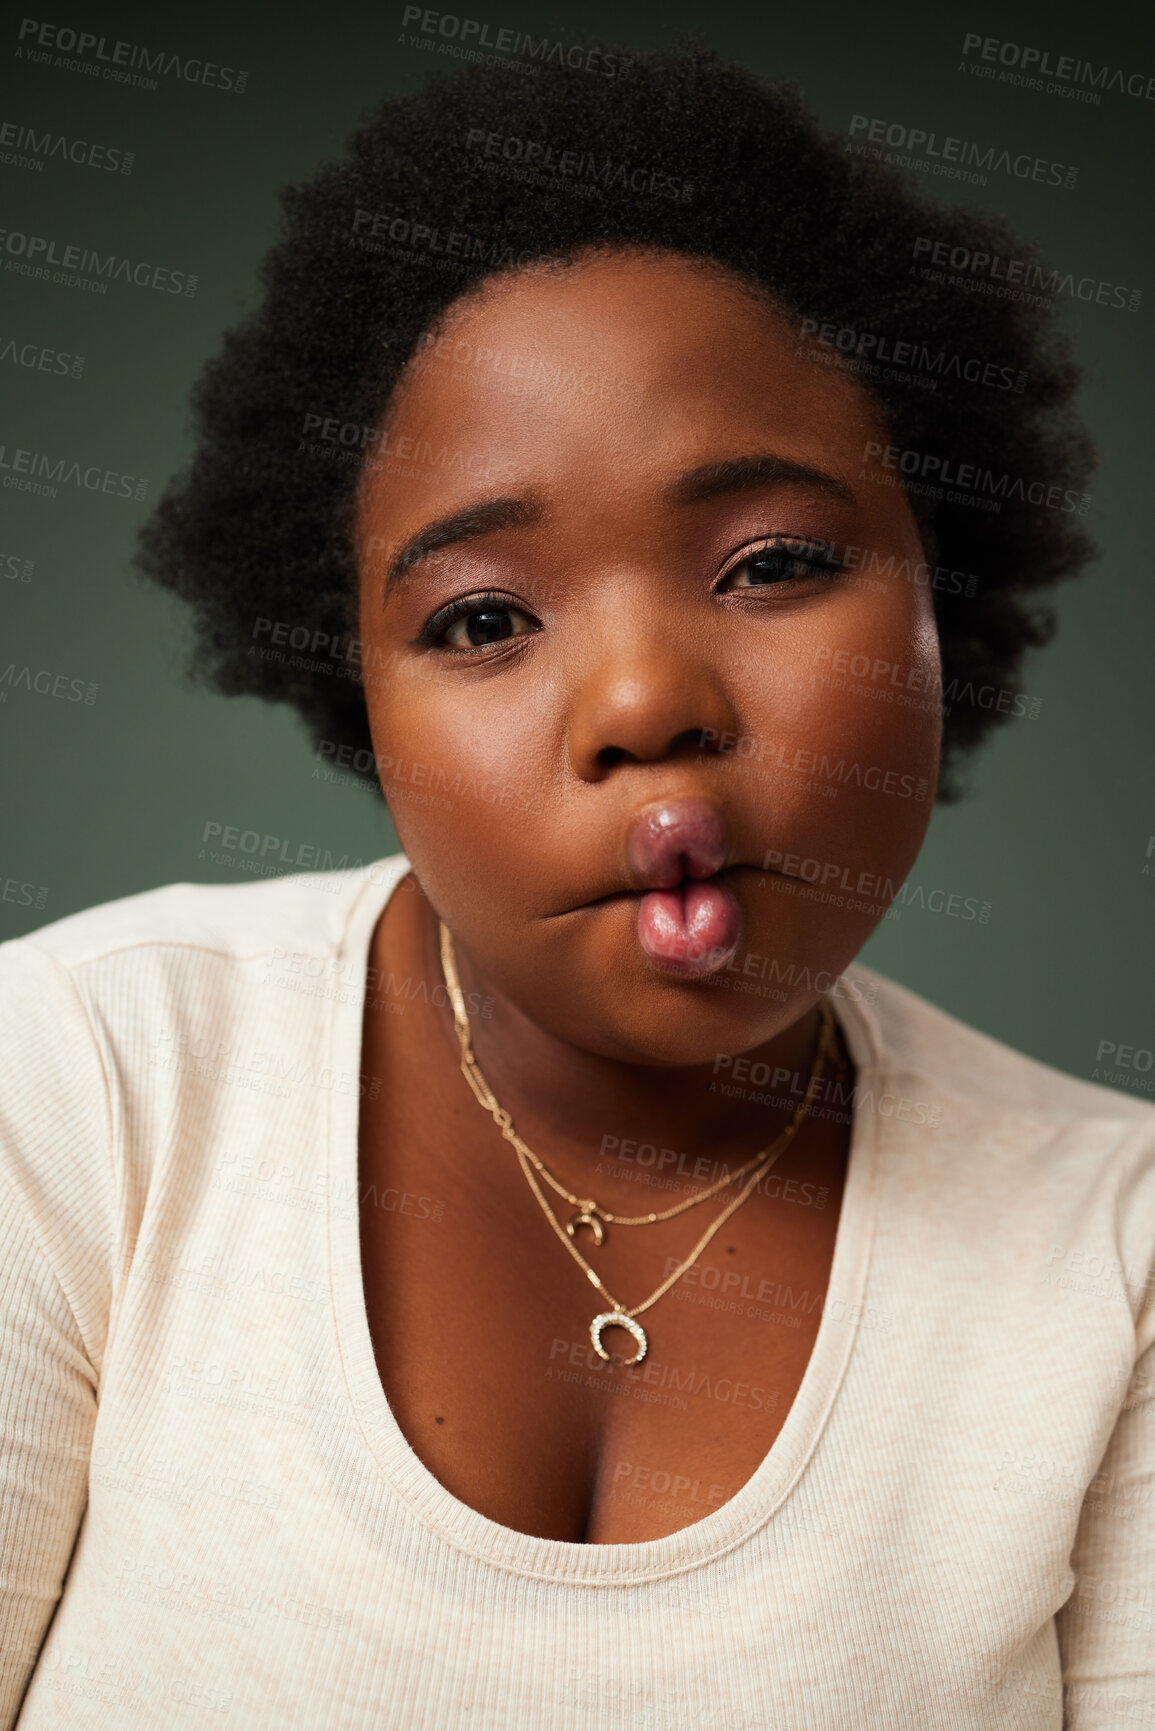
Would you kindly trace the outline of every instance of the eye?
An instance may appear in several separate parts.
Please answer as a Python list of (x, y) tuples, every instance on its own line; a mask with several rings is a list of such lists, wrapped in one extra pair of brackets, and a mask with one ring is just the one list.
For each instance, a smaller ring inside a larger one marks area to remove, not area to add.
[(427, 645), (467, 651), (484, 648), (533, 633), (540, 629), (540, 623), (507, 596), (495, 593), (460, 597), (431, 617), (422, 630), (421, 641)]
[(727, 571), (719, 588), (742, 589), (778, 585), (800, 579), (833, 574), (842, 568), (831, 543), (800, 537), (777, 537), (745, 555)]

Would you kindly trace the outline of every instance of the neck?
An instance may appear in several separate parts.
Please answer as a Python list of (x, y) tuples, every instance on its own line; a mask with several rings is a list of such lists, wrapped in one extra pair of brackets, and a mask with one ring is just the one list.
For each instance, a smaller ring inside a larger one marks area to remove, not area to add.
[[(744, 1055), (752, 1065), (768, 1065), (767, 1074), (787, 1077), (772, 1089), (732, 1085), (716, 1060), (685, 1067), (625, 1063), (575, 1046), (529, 1018), (477, 970), (460, 945), (454, 951), (459, 980), (467, 1005), (485, 1004), (488, 1015), (470, 1014), (469, 1028), (475, 1059), (498, 1103), (508, 1111), (519, 1134), (556, 1175), (576, 1189), (591, 1188), (594, 1169), (600, 1167), (598, 1193), (606, 1192), (605, 1165), (620, 1164), (622, 1179), (644, 1173), (674, 1177), (686, 1192), (717, 1180), (722, 1166), (736, 1167), (773, 1141), (792, 1119), (805, 1094), (817, 1049), (822, 1014), (815, 1004), (777, 1037)], [(417, 952), (421, 974), (431, 982), (442, 983), (438, 920), (423, 895), (405, 896), (409, 940)], [(435, 1013), (454, 1061), (460, 1056), (451, 1005), (438, 992)], [(832, 1054), (827, 1063), (827, 1078), (837, 1075)]]

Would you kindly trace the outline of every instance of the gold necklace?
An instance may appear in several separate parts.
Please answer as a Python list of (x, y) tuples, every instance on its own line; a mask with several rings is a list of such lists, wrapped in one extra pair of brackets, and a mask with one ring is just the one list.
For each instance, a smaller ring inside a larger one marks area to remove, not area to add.
[[(648, 1338), (635, 1318), (656, 1303), (693, 1265), (710, 1241), (794, 1140), (808, 1112), (816, 1082), (820, 1081), (834, 1043), (834, 1020), (827, 997), (821, 1001), (821, 1026), (813, 1065), (805, 1093), (791, 1121), (775, 1141), (738, 1169), (697, 1195), (665, 1211), (636, 1217), (616, 1216), (590, 1198), (580, 1199), (559, 1183), (517, 1134), (508, 1112), (498, 1104), (473, 1055), (467, 1011), (456, 968), (452, 939), (445, 922), (439, 922), (441, 962), (461, 1054), (461, 1070), (479, 1103), (490, 1113), (505, 1139), (515, 1148), (521, 1170), (556, 1236), (612, 1308), (595, 1316), (590, 1325), (591, 1344), (603, 1361), (612, 1361), (601, 1340), (602, 1331), (611, 1325), (623, 1327), (633, 1336), (637, 1349), (633, 1358), (618, 1361), (629, 1366), (640, 1362), (648, 1349)], [(577, 1225), (590, 1225), (598, 1246), (604, 1241), (604, 1221), (622, 1225), (644, 1225), (671, 1218), (735, 1183), (742, 1175), (748, 1175), (740, 1191), (702, 1236), (690, 1254), (646, 1300), (628, 1308), (612, 1295), (574, 1243)], [(559, 1194), (578, 1209), (563, 1230), (534, 1175), (535, 1168)]]

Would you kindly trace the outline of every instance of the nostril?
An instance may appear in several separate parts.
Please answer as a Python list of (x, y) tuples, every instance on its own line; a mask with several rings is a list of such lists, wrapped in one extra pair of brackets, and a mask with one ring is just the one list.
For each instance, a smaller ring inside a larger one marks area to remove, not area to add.
[(608, 746), (600, 749), (597, 754), (597, 761), (600, 767), (604, 769), (612, 768), (629, 758), (631, 754), (624, 748), (612, 746)]
[[(717, 753), (722, 749), (716, 742), (714, 729), (694, 727), (682, 730), (669, 739), (663, 756), (673, 757), (704, 752)], [(599, 768), (606, 770), (613, 768), (625, 761), (639, 762), (637, 754), (624, 747), (608, 745), (597, 750), (596, 757)]]
[(668, 750), (673, 755), (689, 751), (696, 753), (713, 748), (709, 744), (710, 729), (700, 728), (690, 728), (678, 733), (670, 742)]

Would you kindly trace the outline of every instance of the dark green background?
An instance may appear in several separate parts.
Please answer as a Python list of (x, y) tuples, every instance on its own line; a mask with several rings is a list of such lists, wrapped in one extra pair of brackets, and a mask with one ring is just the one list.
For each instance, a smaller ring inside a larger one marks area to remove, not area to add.
[[(204, 823), (215, 820), (369, 859), (396, 847), (379, 800), (320, 780), (302, 728), (286, 710), (207, 695), (184, 680), (185, 622), (178, 605), (142, 586), (129, 569), (134, 535), (166, 479), (187, 457), (187, 390), (224, 330), (254, 301), (255, 268), (276, 229), (276, 190), (337, 151), (360, 113), (382, 92), (410, 87), (442, 61), (399, 44), (402, 4), (284, 5), (85, 5), (35, 16), (248, 70), (244, 96), (166, 80), (151, 94), (14, 58), (20, 10), (7, 12), (0, 33), (4, 118), (136, 151), (131, 179), (51, 160), (42, 174), (0, 165), (6, 226), (141, 257), (200, 276), (195, 300), (114, 284), (104, 298), (4, 274), (2, 334), (86, 357), (80, 382), (4, 365), (0, 439), (150, 479), (148, 504), (65, 490), (54, 500), (2, 492), (4, 553), (35, 561), (32, 582), (0, 578), (3, 632), (0, 667), (28, 665), (99, 683), (92, 708), (15, 690), (0, 707), (4, 754), (1, 937), (15, 936), (80, 908), (167, 882), (231, 877), (198, 859)], [(985, 926), (909, 907), (871, 940), (861, 959), (994, 1035), (1076, 1074), (1094, 1077), (1100, 1041), (1155, 1047), (1150, 987), (1155, 818), (1149, 773), (1152, 633), (1150, 422), (1155, 256), (1150, 220), (1155, 104), (1109, 93), (1099, 108), (973, 80), (958, 71), (963, 34), (972, 31), (1153, 74), (1155, 33), (1137, 9), (963, 3), (892, 6), (813, 4), (521, 4), (516, 0), (443, 1), (439, 10), (572, 40), (588, 33), (645, 49), (688, 27), (758, 72), (799, 82), (824, 123), (843, 132), (855, 111), (926, 126), (1079, 166), (1075, 192), (1000, 177), (965, 194), (935, 180), (938, 195), (1001, 210), (1060, 267), (1146, 290), (1138, 314), (1075, 304), (1067, 313), (1088, 373), (1085, 408), (1102, 455), (1092, 522), (1104, 553), (1091, 574), (1062, 592), (1059, 640), (1028, 663), (1023, 686), (1042, 701), (1041, 717), (1004, 728), (975, 763), (965, 804), (938, 812), (910, 882), (991, 903)], [(14, 883), (45, 893), (42, 910), (22, 905)], [(1130, 1071), (1126, 1085), (1149, 1093), (1152, 1076)]]

